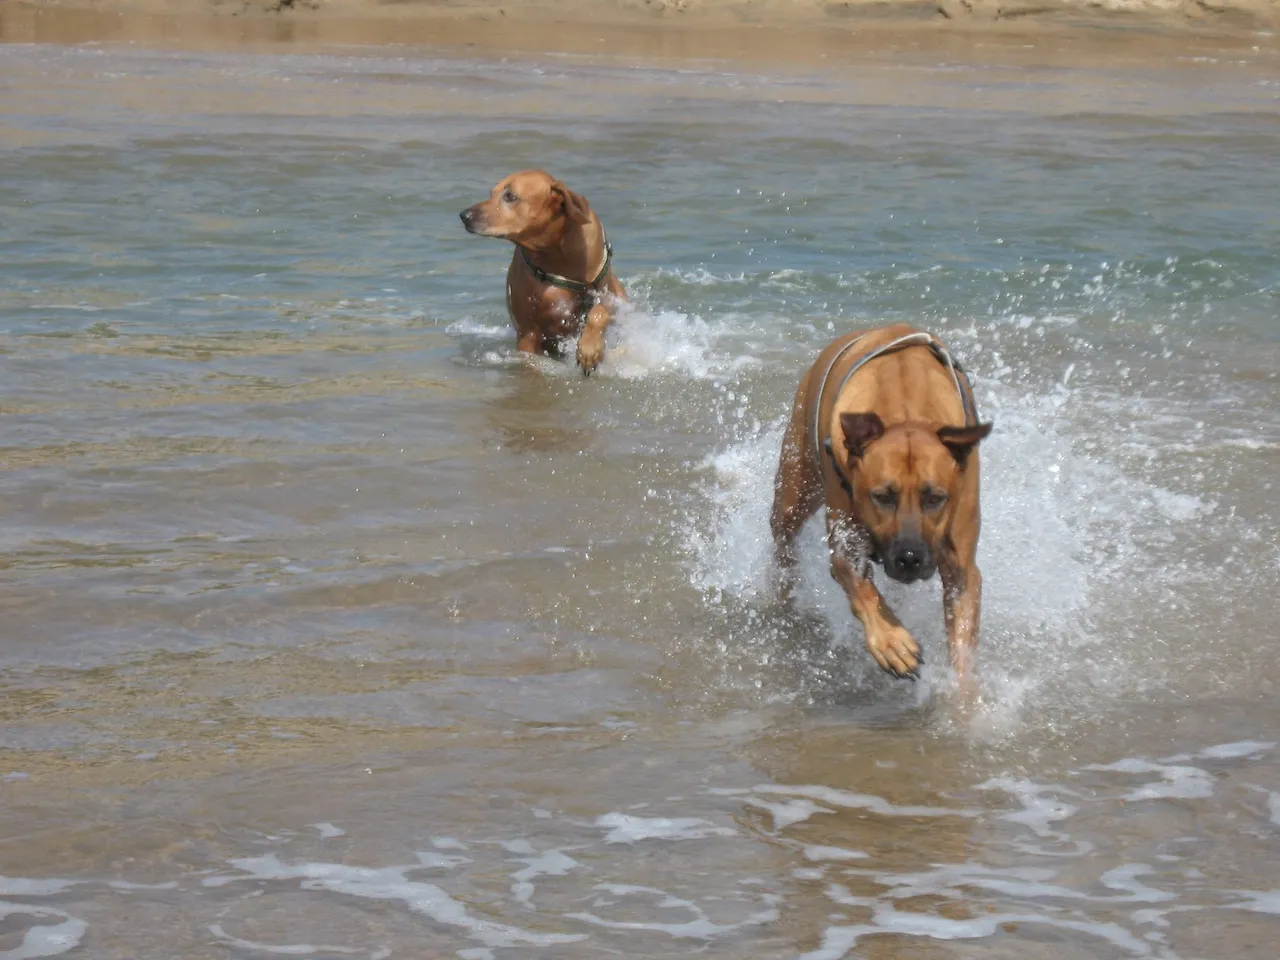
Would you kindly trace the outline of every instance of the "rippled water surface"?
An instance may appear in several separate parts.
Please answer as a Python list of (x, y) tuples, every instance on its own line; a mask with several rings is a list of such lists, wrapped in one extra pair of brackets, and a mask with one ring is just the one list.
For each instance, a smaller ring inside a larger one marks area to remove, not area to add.
[[(1280, 462), (1280, 77), (1272, 46), (1051, 66), (975, 42), (967, 57), (904, 51), (766, 75), (715, 62), (661, 66), (570, 58), (475, 60), (396, 48), (325, 53), (161, 53), (115, 46), (0, 46), (0, 958), (492, 958), (1273, 958), (1280, 931), (1280, 705), (1277, 472)], [(875, 671), (810, 529), (797, 609), (771, 604), (767, 512), (781, 429), (798, 378), (822, 344), (843, 330), (888, 321), (912, 321), (940, 332), (974, 371), (980, 405), (997, 427), (984, 449), (982, 697), (966, 707), (950, 690), (936, 584), (887, 591), (930, 655), (922, 683), (898, 683)], [(615, 241), (617, 270), (633, 294), (599, 377), (516, 357), (501, 294), (508, 248), (464, 234), (455, 214), (506, 172), (543, 165), (589, 197)]]

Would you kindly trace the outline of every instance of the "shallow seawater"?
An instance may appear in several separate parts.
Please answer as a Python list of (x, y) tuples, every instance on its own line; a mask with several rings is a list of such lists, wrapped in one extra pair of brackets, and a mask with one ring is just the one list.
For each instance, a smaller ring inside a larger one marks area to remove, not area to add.
[[(109, 46), (0, 48), (0, 828), (0, 957), (516, 957), (1273, 958), (1280, 927), (1280, 668), (1277, 664), (1280, 408), (1280, 75), (1272, 47), (1051, 66), (976, 41), (966, 56), (900, 52), (766, 74), (715, 62), (660, 66), (569, 58), (474, 60), (399, 47), (332, 52), (164, 53)], [(781, 429), (798, 378), (821, 346), (844, 329), (909, 321), (939, 332), (973, 371), (981, 411), (997, 425), (983, 449), (985, 598), (979, 700), (960, 703), (947, 676), (937, 584), (886, 591), (930, 659), (921, 683), (895, 682), (873, 669), (842, 596), (826, 575), (817, 527), (808, 531), (798, 605), (773, 605), (767, 515)], [(631, 297), (599, 377), (516, 356), (501, 297), (508, 247), (465, 235), (456, 215), (506, 172), (545, 166), (588, 197), (608, 228)]]

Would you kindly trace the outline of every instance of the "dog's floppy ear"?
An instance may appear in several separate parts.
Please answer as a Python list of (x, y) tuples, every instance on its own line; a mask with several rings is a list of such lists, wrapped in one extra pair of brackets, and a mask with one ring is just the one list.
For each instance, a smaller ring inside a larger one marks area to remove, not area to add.
[(563, 200), (563, 211), (568, 218), (579, 225), (584, 225), (590, 222), (592, 215), (591, 209), (586, 199), (568, 188), (561, 182), (557, 180), (551, 185), (551, 191)]
[(964, 427), (944, 426), (937, 431), (938, 438), (951, 452), (959, 465), (963, 466), (973, 448), (992, 431), (993, 424), (989, 422)]
[(857, 413), (841, 413), (840, 422), (844, 434), (846, 447), (852, 457), (859, 458), (863, 456), (866, 446), (883, 435), (885, 430), (884, 425), (880, 417), (875, 412), (861, 412)]

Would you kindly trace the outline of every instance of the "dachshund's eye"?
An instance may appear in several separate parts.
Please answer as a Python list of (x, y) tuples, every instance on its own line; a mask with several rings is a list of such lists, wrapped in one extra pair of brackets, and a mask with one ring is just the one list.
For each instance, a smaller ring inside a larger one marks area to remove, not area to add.
[(502, 195), (503, 202), (511, 204), (518, 202), (519, 199), (510, 188), (507, 188)]
[(870, 493), (871, 500), (877, 508), (887, 511), (894, 510), (898, 502), (898, 492), (891, 488), (884, 488), (875, 490)]
[(930, 512), (935, 512), (940, 509), (948, 501), (948, 495), (946, 491), (937, 488), (927, 487), (921, 490), (921, 505), (924, 510)]

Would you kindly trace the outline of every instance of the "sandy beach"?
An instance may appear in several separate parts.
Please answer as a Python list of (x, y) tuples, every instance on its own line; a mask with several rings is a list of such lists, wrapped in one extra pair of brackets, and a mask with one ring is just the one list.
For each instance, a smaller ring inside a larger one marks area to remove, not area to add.
[(564, 53), (674, 59), (724, 59), (764, 63), (810, 63), (847, 54), (882, 51), (887, 46), (962, 51), (974, 38), (1016, 46), (1030, 36), (1044, 41), (1028, 59), (1045, 56), (1073, 63), (1113, 50), (1157, 56), (1203, 39), (1275, 47), (1280, 0), (765, 0), (0, 0), (0, 41), (70, 43), (102, 41), (206, 49), (289, 43), (315, 46), (400, 44), (463, 49), (469, 54)]

